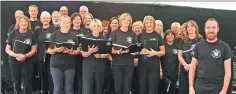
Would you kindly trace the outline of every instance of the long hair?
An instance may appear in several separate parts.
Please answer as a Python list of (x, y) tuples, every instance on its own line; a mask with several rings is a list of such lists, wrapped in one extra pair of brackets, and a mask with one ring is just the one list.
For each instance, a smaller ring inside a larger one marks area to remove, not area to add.
[(185, 27), (186, 31), (186, 37), (184, 39), (185, 44), (186, 43), (190, 41), (191, 39), (190, 40), (189, 35), (187, 29), (188, 25), (191, 24), (195, 27), (195, 30), (196, 38), (202, 38), (202, 37), (199, 33), (199, 29), (197, 23), (193, 20), (189, 20), (186, 25)]

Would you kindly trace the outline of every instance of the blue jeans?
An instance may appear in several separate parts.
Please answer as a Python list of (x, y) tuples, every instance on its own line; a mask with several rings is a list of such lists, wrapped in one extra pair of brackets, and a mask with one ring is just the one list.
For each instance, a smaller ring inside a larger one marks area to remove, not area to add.
[[(54, 91), (53, 94), (61, 94), (62, 89), (63, 85), (64, 85), (64, 94), (72, 94), (74, 93), (73, 86), (75, 73), (75, 69), (72, 69), (62, 70), (58, 68), (55, 68), (51, 67), (50, 69), (53, 80), (54, 87)], [(63, 79), (64, 79), (66, 80), (63, 81)], [(64, 84), (63, 83), (64, 81)]]

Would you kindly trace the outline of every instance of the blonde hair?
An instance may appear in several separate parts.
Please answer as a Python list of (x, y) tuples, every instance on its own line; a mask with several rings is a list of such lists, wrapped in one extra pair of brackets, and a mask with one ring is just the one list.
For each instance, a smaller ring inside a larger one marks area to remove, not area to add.
[[(186, 36), (186, 34), (185, 35), (183, 33), (185, 31), (185, 34), (187, 31), (186, 31), (186, 25), (187, 25), (187, 22), (184, 23), (181, 25), (181, 31), (180, 31), (180, 34), (182, 39), (185, 39)], [(182, 28), (184, 28), (182, 29)], [(185, 29), (183, 30), (183, 29)]]
[(132, 24), (132, 28), (133, 30), (135, 26), (140, 26), (143, 31), (143, 26), (144, 28), (142, 21), (137, 21)]
[(36, 8), (37, 12), (38, 11), (38, 7), (35, 5), (30, 5), (29, 8), (31, 7)]
[(132, 16), (128, 13), (124, 13), (120, 15), (118, 19), (119, 21), (119, 27), (121, 27), (122, 20), (124, 20), (128, 15), (130, 18), (129, 28), (130, 27), (132, 26)]
[(60, 20), (65, 19), (69, 19), (69, 20), (71, 24), (71, 18), (67, 15), (62, 15), (60, 18)]
[(27, 21), (28, 23), (28, 28), (30, 31), (31, 27), (30, 20), (27, 16), (22, 15), (16, 23), (15, 25), (15, 29), (19, 29), (20, 28), (19, 23), (20, 25), (20, 20), (23, 19)]
[[(96, 19), (93, 19), (90, 23), (89, 27), (91, 28), (96, 25), (100, 27), (101, 28), (102, 28), (102, 22), (98, 19), (94, 18)], [(100, 30), (101, 30), (102, 29), (100, 29)]]
[(145, 16), (143, 20), (144, 30), (146, 30), (145, 23), (147, 20), (151, 20), (153, 23), (153, 28), (154, 30), (156, 25), (154, 17), (153, 17), (149, 15), (147, 16)]
[(161, 20), (157, 20), (155, 21), (156, 25), (161, 25), (162, 29), (159, 34), (163, 37), (161, 38), (164, 38), (164, 33), (163, 28), (164, 30), (163, 25), (163, 24)]
[(51, 16), (49, 12), (47, 11), (43, 11), (40, 16), (40, 18), (42, 18), (46, 16), (47, 17), (51, 18)]

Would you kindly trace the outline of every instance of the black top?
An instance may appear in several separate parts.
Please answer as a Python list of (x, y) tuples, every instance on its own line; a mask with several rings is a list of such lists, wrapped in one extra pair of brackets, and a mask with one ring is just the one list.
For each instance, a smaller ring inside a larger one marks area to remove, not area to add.
[(197, 59), (198, 63), (197, 67), (196, 68), (196, 79), (197, 79), (204, 82), (210, 82), (223, 83), (224, 81), (224, 61), (229, 59), (233, 57), (233, 55), (229, 46), (229, 45), (222, 41), (218, 39), (217, 41), (213, 43), (209, 43), (208, 41), (203, 41), (197, 44), (194, 49), (192, 53), (193, 57)]
[[(114, 31), (110, 34), (110, 38), (108, 39), (112, 40), (113, 44), (117, 44), (125, 46), (130, 46), (128, 45), (134, 44), (138, 42), (136, 34), (130, 29), (126, 32), (124, 32), (119, 29)], [(112, 64), (117, 65), (133, 65), (134, 59), (134, 57), (130, 54), (126, 54), (118, 55), (116, 54), (112, 56), (113, 58)], [(114, 47), (114, 49), (119, 50), (120, 48), (118, 47)]]
[(191, 52), (194, 48), (197, 43), (203, 40), (202, 38), (195, 38), (191, 40), (188, 42), (183, 41), (185, 40), (181, 40), (180, 43), (179, 49), (183, 51), (182, 54), (183, 52), (183, 57), (186, 63), (189, 64), (190, 64), (192, 59)]
[[(32, 48), (32, 46), (37, 44), (37, 41), (36, 36), (32, 31), (28, 31), (24, 33), (20, 33), (18, 28), (17, 30), (15, 30), (10, 34), (6, 40), (6, 43), (11, 46), (12, 52), (14, 48), (19, 48), (14, 46), (16, 40), (22, 41), (23, 42), (31, 46)], [(18, 62), (15, 57), (13, 57), (9, 56), (9, 59), (11, 62), (12, 63), (21, 64), (19, 63)], [(32, 57), (30, 57), (26, 59), (25, 62), (33, 60), (32, 59)], [(31, 47), (29, 50), (30, 52)]]
[[(71, 54), (61, 53), (56, 53), (52, 55), (51, 54), (50, 65), (52, 67), (58, 68), (62, 69), (66, 69), (73, 68), (75, 67), (75, 56), (69, 55)], [(55, 42), (75, 42), (76, 46), (75, 44), (75, 48), (78, 48), (79, 47), (79, 43), (77, 38), (75, 34), (69, 31), (68, 33), (63, 33), (60, 31), (54, 31), (50, 38), (50, 41)]]
[(37, 55), (36, 53), (37, 57), (37, 60), (44, 61), (44, 58), (47, 48), (45, 48), (44, 42), (47, 41), (49, 41), (50, 38), (52, 33), (56, 30), (51, 26), (50, 27), (45, 29), (41, 26), (40, 28), (39, 28), (35, 31), (38, 42), (37, 49)]
[[(83, 58), (83, 68), (87, 70), (93, 71), (104, 70), (105, 68), (105, 66), (106, 58), (97, 58), (93, 55), (95, 54), (91, 54), (90, 56), (86, 57)], [(88, 38), (99, 39), (105, 39), (105, 37), (101, 35), (100, 35), (97, 37), (95, 37), (91, 34), (84, 36)]]
[(178, 48), (176, 43), (172, 44), (173, 45), (170, 45), (166, 43), (165, 44), (165, 55), (160, 58), (163, 71), (163, 74), (166, 75), (177, 75), (178, 73)]
[(84, 30), (85, 34), (87, 35), (92, 33), (91, 29), (90, 29), (83, 27), (82, 30)]
[(183, 39), (179, 37), (180, 38), (176, 38), (175, 41), (176, 44), (179, 48), (181, 45), (181, 41), (183, 41)]
[[(160, 50), (159, 46), (165, 45), (164, 44), (164, 42), (160, 34), (156, 32), (149, 33), (145, 32), (141, 33), (138, 37), (139, 42), (141, 42), (143, 44), (145, 40), (147, 40), (158, 41), (158, 45), (155, 46), (158, 46), (158, 52)], [(160, 63), (160, 58), (157, 56), (148, 57), (147, 59), (144, 59), (144, 55), (141, 55), (139, 58), (139, 62), (140, 60), (139, 64), (141, 65), (143, 64), (153, 66), (158, 66), (160, 65), (159, 61)], [(148, 47), (147, 49), (149, 49)]]
[(89, 33), (85, 30), (82, 28), (81, 28), (77, 30), (76, 30), (72, 28), (70, 28), (70, 31), (77, 35), (78, 36), (83, 36), (81, 37), (89, 35)]
[(39, 26), (43, 26), (42, 25), (39, 19), (35, 20), (37, 21), (30, 21), (31, 25), (31, 29), (33, 32), (39, 28), (41, 27)]
[(11, 32), (12, 33), (15, 29), (16, 31), (15, 26), (15, 24), (13, 24), (13, 26), (12, 24), (8, 30), (7, 35), (8, 36), (9, 36)]

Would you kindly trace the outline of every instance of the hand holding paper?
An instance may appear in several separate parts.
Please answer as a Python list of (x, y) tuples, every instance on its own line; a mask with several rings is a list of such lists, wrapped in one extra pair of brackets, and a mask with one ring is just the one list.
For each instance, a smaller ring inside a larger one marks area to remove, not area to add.
[(88, 44), (88, 52), (93, 53), (98, 51), (98, 47), (95, 47), (94, 44), (91, 48)]

